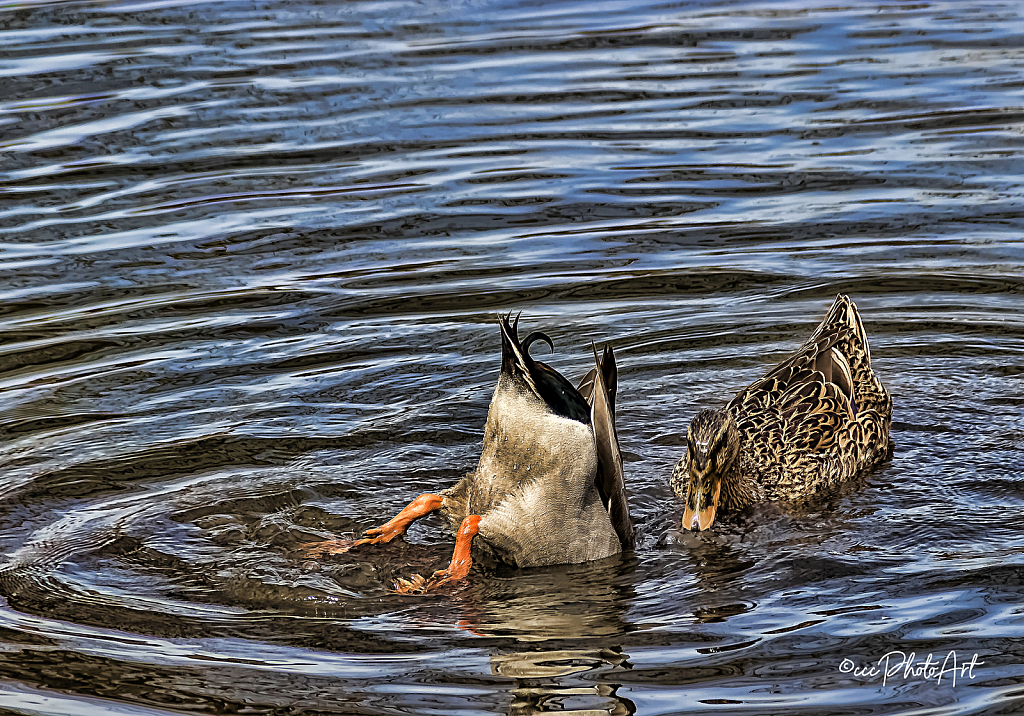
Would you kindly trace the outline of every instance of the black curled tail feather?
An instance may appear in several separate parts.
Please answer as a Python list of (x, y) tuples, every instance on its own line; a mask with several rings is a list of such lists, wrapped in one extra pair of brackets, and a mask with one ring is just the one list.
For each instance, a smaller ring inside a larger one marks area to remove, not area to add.
[(553, 343), (548, 335), (540, 331), (533, 331), (521, 342), (521, 349), (525, 355), (529, 356), (529, 349), (533, 342), (540, 340), (548, 344), (549, 348), (553, 353), (554, 349)]
[(537, 340), (545, 341), (553, 350), (553, 343), (547, 335), (538, 331), (532, 332), (521, 343), (518, 337), (519, 315), (513, 323), (511, 313), (499, 318), (502, 336), (502, 373), (542, 400), (552, 412), (589, 425), (590, 413), (587, 402), (575, 387), (559, 373), (546, 364), (531, 357), (528, 348)]

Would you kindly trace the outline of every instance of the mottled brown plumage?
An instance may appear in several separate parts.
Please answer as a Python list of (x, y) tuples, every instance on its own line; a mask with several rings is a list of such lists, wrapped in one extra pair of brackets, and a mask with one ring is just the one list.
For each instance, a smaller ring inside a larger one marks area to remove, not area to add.
[(687, 450), (674, 469), (670, 484), (685, 503), (682, 528), (703, 530), (711, 526), (718, 511), (731, 512), (762, 500), (793, 500), (809, 496), (856, 475), (866, 473), (891, 456), (892, 446), (889, 435), (893, 401), (872, 369), (867, 338), (855, 305), (846, 295), (838, 295), (821, 324), (795, 354), (736, 395), (722, 410), (701, 410), (692, 421), (687, 434)]

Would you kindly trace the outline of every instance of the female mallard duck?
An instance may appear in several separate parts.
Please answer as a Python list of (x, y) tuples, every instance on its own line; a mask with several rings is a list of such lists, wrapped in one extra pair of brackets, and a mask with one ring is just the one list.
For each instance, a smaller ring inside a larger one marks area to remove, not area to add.
[(704, 531), (714, 523), (717, 511), (731, 512), (763, 500), (791, 500), (806, 497), (856, 475), (866, 473), (892, 456), (892, 445), (889, 435), (893, 401), (871, 368), (868, 340), (854, 302), (840, 293), (818, 328), (795, 354), (736, 395), (722, 410), (701, 410), (691, 421), (687, 435), (687, 451), (674, 468), (670, 483), (685, 504), (681, 527)]
[(614, 399), (618, 375), (612, 351), (607, 346), (600, 358), (594, 350), (596, 365), (576, 388), (553, 368), (529, 356), (530, 345), (538, 340), (554, 345), (544, 333), (533, 332), (520, 342), (517, 331), (518, 316), (513, 324), (509, 316), (500, 318), (503, 362), (485, 423), (482, 453), (477, 468), (452, 487), (437, 494), (422, 494), (385, 525), (368, 530), (358, 542), (334, 541), (311, 546), (310, 554), (342, 552), (357, 545), (389, 542), (404, 533), (415, 519), (439, 510), (457, 536), (451, 564), (427, 580), (417, 574), (412, 580), (400, 580), (395, 589), (402, 593), (422, 592), (466, 577), (471, 567), (470, 550), (473, 540), (506, 563), (521, 567), (577, 563), (604, 558), (633, 547), (634, 536), (626, 499), (622, 464), (614, 424)]

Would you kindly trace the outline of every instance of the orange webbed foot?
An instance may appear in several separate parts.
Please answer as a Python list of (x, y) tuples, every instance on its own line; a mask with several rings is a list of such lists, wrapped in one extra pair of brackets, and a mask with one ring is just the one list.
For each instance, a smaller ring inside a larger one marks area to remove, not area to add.
[(437, 571), (427, 580), (422, 575), (414, 574), (410, 579), (398, 578), (394, 584), (394, 592), (400, 594), (424, 594), (439, 591), (446, 587), (453, 586), (464, 579), (468, 574), (468, 566), (463, 574), (453, 574), (447, 569)]
[(479, 524), (481, 517), (477, 515), (471, 515), (464, 518), (456, 537), (456, 543), (452, 559), (447, 569), (437, 571), (428, 580), (416, 573), (410, 580), (399, 578), (394, 585), (394, 592), (401, 594), (423, 594), (447, 587), (465, 579), (472, 567), (471, 548), (472, 540), (479, 531)]
[(423, 594), (427, 585), (427, 580), (419, 574), (414, 574), (410, 579), (398, 578), (393, 584), (393, 591), (398, 594)]

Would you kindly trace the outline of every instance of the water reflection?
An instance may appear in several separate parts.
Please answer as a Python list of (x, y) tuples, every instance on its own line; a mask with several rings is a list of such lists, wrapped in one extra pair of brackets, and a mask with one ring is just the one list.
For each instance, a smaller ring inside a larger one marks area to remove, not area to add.
[(628, 655), (616, 648), (584, 650), (522, 651), (495, 655), (490, 659), (493, 674), (514, 678), (516, 683), (511, 692), (513, 698), (508, 711), (509, 716), (528, 716), (532, 714), (556, 712), (582, 716), (586, 714), (607, 713), (618, 716), (637, 713), (633, 702), (617, 693), (619, 686), (608, 683), (608, 679), (614, 680), (616, 669), (629, 669)]
[(605, 639), (619, 637), (634, 630), (626, 615), (634, 597), (635, 561), (627, 557), (618, 556), (607, 559), (568, 567), (519, 570), (499, 569), (491, 574), (471, 575), (479, 584), (459, 592), (457, 602), (460, 615), (459, 626), (479, 635), (507, 636), (524, 641), (587, 638)]

